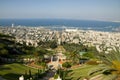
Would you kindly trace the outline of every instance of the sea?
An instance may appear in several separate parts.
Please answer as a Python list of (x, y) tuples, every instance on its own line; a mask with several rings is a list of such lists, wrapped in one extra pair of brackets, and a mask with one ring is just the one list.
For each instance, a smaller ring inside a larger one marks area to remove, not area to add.
[(87, 20), (79, 20), (63, 19), (0, 19), (0, 26), (3, 27), (11, 27), (13, 23), (14, 25), (14, 27), (19, 26), (34, 27), (41, 27), (48, 28), (54, 30), (63, 30), (65, 28), (75, 28), (83, 30), (90, 30), (103, 31), (107, 31), (111, 32), (116, 31), (120, 31), (117, 29), (120, 29), (120, 23), (118, 22), (113, 22), (103, 21)]

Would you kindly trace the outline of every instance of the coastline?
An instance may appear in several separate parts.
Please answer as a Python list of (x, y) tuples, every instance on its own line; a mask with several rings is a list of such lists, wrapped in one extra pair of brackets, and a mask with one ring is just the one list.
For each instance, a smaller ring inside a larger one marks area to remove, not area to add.
[(116, 31), (116, 29), (120, 28), (120, 23), (112, 22), (102, 21), (86, 20), (77, 20), (61, 19), (0, 19), (0, 26), (3, 27), (11, 27), (13, 23), (15, 27), (17, 26), (19, 26), (23, 27), (21, 26), (30, 27), (40, 27), (49, 28), (55, 30), (63, 30), (65, 28), (77, 28), (81, 30), (81, 29), (84, 30), (90, 30), (103, 31), (107, 31), (109, 32)]

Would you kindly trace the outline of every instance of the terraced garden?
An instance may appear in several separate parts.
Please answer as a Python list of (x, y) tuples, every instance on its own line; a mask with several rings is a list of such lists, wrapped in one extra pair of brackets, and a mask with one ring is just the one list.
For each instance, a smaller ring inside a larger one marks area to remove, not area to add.
[(71, 72), (69, 72), (67, 76), (69, 76), (65, 78), (67, 79), (74, 80), (83, 80), (85, 78), (91, 78), (93, 76), (89, 76), (88, 72), (89, 74), (89, 72), (99, 66), (97, 65), (85, 65), (87, 64), (83, 65), (75, 69), (72, 69)]
[[(6, 79), (9, 80), (18, 80), (21, 75), (25, 75), (26, 72), (29, 72), (29, 70), (31, 70), (31, 74), (34, 75), (36, 73), (37, 73), (38, 70), (36, 69), (32, 69), (34, 68), (27, 67), (21, 64), (15, 63), (10, 64), (0, 65), (0, 76), (1, 76)], [(29, 73), (27, 73), (27, 74), (28, 74)]]

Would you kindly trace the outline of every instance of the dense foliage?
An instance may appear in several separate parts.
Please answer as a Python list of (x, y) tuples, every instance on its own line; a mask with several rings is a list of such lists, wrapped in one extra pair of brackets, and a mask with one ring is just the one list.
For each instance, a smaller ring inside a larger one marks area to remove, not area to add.
[(66, 62), (62, 64), (62, 67), (67, 68), (69, 68), (73, 65), (69, 62)]
[(90, 72), (92, 73), (89, 74), (92, 74), (99, 71), (100, 72), (102, 72), (100, 73), (109, 76), (105, 78), (107, 79), (105, 80), (109, 80), (106, 78), (110, 78), (112, 80), (119, 80), (120, 78), (120, 52), (119, 48), (115, 48), (117, 49), (112, 49), (114, 50), (108, 53), (109, 54), (104, 53), (100, 53), (99, 58), (103, 63), (104, 65), (101, 66), (101, 68), (96, 69)]
[(8, 39), (13, 38), (14, 40), (15, 37), (9, 35), (1, 34), (0, 32), (0, 37), (3, 38), (10, 38)]
[(80, 44), (70, 43), (65, 43), (61, 45), (65, 48), (65, 50), (69, 52), (73, 52), (74, 50), (81, 51), (87, 51), (87, 49), (84, 45)]

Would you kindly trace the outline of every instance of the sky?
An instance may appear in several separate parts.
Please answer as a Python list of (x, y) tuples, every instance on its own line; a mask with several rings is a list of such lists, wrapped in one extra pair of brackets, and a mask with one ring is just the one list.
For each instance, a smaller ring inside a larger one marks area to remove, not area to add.
[(89, 20), (94, 20), (111, 21), (120, 21), (120, 0), (0, 0), (0, 19), (7, 18), (17, 19), (28, 18), (34, 18), (51, 19), (72, 19)]

